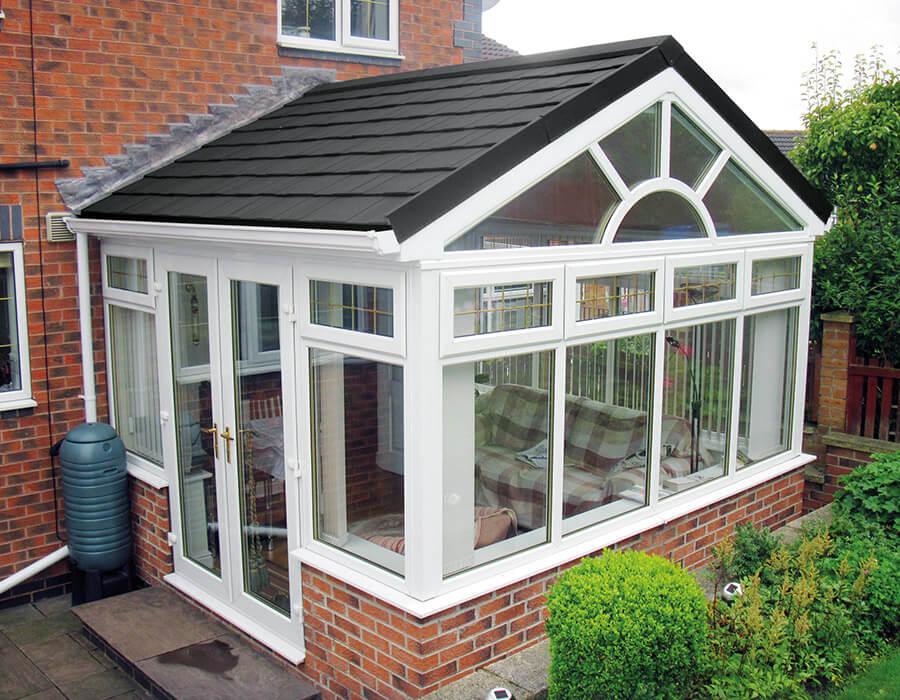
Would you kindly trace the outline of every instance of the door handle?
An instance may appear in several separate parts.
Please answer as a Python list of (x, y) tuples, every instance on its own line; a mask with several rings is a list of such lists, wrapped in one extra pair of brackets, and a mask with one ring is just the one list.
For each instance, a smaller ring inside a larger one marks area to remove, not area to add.
[(203, 429), (202, 432), (213, 435), (214, 455), (216, 460), (219, 458), (218, 437), (218, 432), (217, 423), (214, 423), (212, 428), (208, 429)]
[(226, 462), (230, 463), (230, 459), (231, 443), (234, 439), (230, 432), (230, 427), (226, 426), (225, 430), (219, 435), (225, 442)]

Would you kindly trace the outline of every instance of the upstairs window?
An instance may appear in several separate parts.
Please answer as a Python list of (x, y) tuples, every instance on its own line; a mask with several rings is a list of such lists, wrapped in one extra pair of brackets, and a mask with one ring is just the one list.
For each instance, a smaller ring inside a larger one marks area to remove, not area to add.
[(280, 22), (279, 43), (288, 46), (340, 52), (398, 54), (398, 21), (397, 0), (279, 0)]

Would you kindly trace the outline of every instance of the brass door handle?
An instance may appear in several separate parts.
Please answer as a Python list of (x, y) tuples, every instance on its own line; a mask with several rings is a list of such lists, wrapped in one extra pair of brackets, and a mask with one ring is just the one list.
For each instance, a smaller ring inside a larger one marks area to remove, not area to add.
[(230, 427), (226, 426), (225, 430), (219, 436), (225, 441), (226, 461), (228, 463), (230, 463), (230, 457), (231, 443), (234, 439), (230, 432)]
[(213, 435), (214, 455), (216, 460), (219, 458), (218, 437), (218, 432), (217, 423), (214, 423), (212, 428), (208, 429), (203, 429), (202, 432)]

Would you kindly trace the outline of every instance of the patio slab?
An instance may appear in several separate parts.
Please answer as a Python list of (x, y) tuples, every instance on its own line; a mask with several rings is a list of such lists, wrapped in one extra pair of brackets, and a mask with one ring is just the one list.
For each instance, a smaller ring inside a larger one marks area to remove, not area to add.
[[(245, 700), (321, 700), (318, 691), (282, 664), (256, 649), (243, 638), (165, 587), (143, 589), (79, 606), (73, 610), (84, 625), (89, 639), (96, 643), (146, 690), (156, 697), (185, 699), (238, 698)], [(91, 697), (87, 691), (82, 697)]]

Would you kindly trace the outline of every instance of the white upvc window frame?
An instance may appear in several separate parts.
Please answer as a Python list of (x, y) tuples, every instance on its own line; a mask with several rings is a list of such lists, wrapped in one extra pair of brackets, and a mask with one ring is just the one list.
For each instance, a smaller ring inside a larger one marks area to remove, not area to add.
[[(566, 265), (565, 280), (565, 338), (571, 341), (580, 337), (657, 325), (662, 323), (665, 300), (665, 257), (652, 255), (644, 258), (630, 258), (611, 261), (599, 261), (584, 263), (573, 263)], [(580, 279), (621, 276), (651, 272), (654, 276), (654, 309), (650, 311), (586, 320), (578, 320), (577, 297), (577, 286)]]
[(16, 317), (15, 327), (17, 347), (15, 361), (18, 367), (20, 389), (0, 392), (0, 412), (37, 406), (32, 394), (29, 342), (25, 288), (25, 274), (23, 244), (17, 243), (0, 243), (0, 252), (11, 254), (13, 279), (14, 306)]
[[(745, 308), (752, 309), (759, 307), (777, 305), (785, 303), (800, 301), (811, 294), (812, 264), (812, 252), (809, 245), (786, 245), (761, 248), (747, 249), (745, 256), (745, 277), (746, 295)], [(800, 257), (800, 265), (799, 274), (800, 284), (798, 288), (752, 295), (753, 264), (758, 261), (786, 258)]]
[[(116, 429), (116, 385), (112, 354), (112, 325), (110, 321), (110, 307), (114, 306), (150, 314), (154, 320), (154, 336), (151, 341), (158, 352), (159, 330), (156, 323), (158, 289), (156, 284), (153, 251), (151, 247), (137, 246), (103, 241), (101, 247), (101, 270), (107, 374), (108, 378), (109, 406), (110, 422)], [(118, 257), (140, 259), (146, 263), (148, 291), (146, 294), (113, 287), (108, 284), (108, 257)], [(126, 449), (126, 465), (128, 473), (139, 480), (156, 488), (168, 487), (168, 481), (163, 454), (158, 463)], [(157, 355), (157, 376), (153, 380), (161, 387), (162, 369)]]
[[(344, 352), (366, 351), (377, 356), (392, 357), (387, 361), (397, 364), (406, 357), (406, 316), (405, 273), (401, 271), (327, 264), (322, 264), (319, 270), (312, 270), (305, 267), (300, 274), (296, 292), (298, 305), (295, 311), (302, 337), (318, 347), (319, 342), (342, 347)], [(312, 281), (330, 282), (354, 286), (367, 286), (391, 289), (393, 297), (393, 336), (385, 336), (367, 332), (312, 323), (310, 285)]]
[[(665, 281), (665, 322), (679, 324), (697, 319), (735, 313), (743, 308), (745, 296), (744, 279), (745, 257), (742, 250), (730, 250), (728, 251), (698, 252), (693, 254), (669, 256), (666, 260)], [(735, 295), (733, 299), (728, 299), (674, 307), (675, 277), (676, 269), (719, 264), (735, 264), (735, 277), (734, 281)]]
[(299, 36), (283, 33), (282, 24), (282, 0), (277, 0), (278, 44), (286, 47), (338, 53), (378, 56), (393, 58), (402, 58), (399, 53), (399, 0), (389, 0), (388, 40), (382, 40), (352, 35), (350, 29), (351, 0), (334, 0), (335, 40)]
[[(492, 354), (503, 353), (512, 348), (521, 348), (521, 353), (530, 352), (529, 345), (560, 340), (563, 335), (565, 308), (565, 291), (564, 282), (565, 268), (561, 265), (542, 265), (538, 266), (516, 266), (509, 268), (481, 269), (474, 271), (449, 272), (441, 275), (440, 294), (441, 357), (450, 357), (462, 354), (485, 352)], [(551, 321), (549, 325), (529, 328), (506, 330), (458, 337), (454, 336), (455, 289), (491, 286), (501, 284), (525, 284), (551, 282)]]

